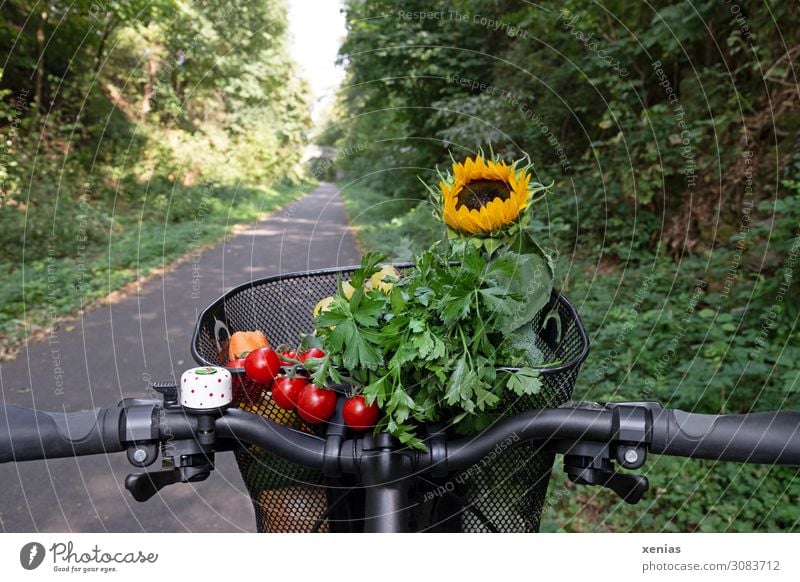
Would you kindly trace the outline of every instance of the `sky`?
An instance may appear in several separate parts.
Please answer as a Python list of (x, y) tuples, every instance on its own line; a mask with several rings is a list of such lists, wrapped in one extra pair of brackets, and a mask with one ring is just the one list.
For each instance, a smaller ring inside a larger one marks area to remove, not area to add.
[(346, 33), (344, 14), (340, 13), (341, 0), (288, 0), (292, 56), (300, 66), (302, 74), (310, 83), (314, 100), (312, 112), (315, 121), (319, 121), (320, 115), (335, 96), (335, 90), (341, 83), (344, 77), (344, 69), (335, 65), (338, 49)]

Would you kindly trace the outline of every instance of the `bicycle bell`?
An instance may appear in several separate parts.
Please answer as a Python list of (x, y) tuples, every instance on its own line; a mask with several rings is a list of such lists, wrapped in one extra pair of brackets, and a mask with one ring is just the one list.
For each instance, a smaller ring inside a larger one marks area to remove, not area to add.
[(179, 402), (187, 411), (197, 413), (205, 413), (224, 409), (230, 405), (233, 399), (232, 390), (232, 379), (231, 374), (226, 368), (207, 366), (193, 368), (185, 371), (182, 375), (179, 387)]

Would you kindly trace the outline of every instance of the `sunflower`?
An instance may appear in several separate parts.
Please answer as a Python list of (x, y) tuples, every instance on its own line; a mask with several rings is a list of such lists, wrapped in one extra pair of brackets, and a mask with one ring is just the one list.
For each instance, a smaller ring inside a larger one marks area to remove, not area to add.
[(503, 162), (486, 161), (479, 155), (473, 159), (468, 157), (463, 164), (453, 163), (453, 179), (439, 183), (443, 198), (443, 217), (446, 224), (452, 229), (471, 234), (491, 234), (514, 223), (528, 204), (530, 175), (525, 170), (519, 171)]

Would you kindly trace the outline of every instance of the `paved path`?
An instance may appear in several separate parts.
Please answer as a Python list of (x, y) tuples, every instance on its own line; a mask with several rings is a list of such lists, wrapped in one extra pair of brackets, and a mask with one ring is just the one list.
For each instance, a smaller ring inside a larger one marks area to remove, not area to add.
[[(307, 196), (170, 272), (143, 285), (140, 291), (113, 305), (96, 308), (58, 331), (54, 342), (42, 341), (31, 345), (13, 361), (0, 365), (0, 388), (4, 402), (47, 410), (75, 410), (116, 404), (122, 397), (143, 395), (149, 379), (172, 379), (194, 364), (189, 353), (191, 332), (199, 312), (224, 291), (248, 280), (279, 273), (358, 263), (359, 253), (347, 223), (343, 202), (335, 186), (325, 183)], [(0, 531), (15, 532), (44, 531), (120, 532), (255, 531), (255, 517), (232, 454), (218, 455), (218, 468), (207, 481), (196, 484), (176, 484), (163, 490), (160, 496), (141, 504), (134, 501), (123, 487), (124, 477), (134, 470), (121, 454), (106, 456), (0, 465)]]

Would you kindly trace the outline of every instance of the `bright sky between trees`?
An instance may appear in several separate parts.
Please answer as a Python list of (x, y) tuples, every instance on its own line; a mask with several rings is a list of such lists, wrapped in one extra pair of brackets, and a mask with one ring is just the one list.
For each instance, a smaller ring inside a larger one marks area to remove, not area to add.
[(290, 48), (292, 56), (300, 66), (302, 75), (308, 79), (313, 95), (312, 115), (316, 122), (325, 108), (334, 98), (336, 89), (341, 83), (344, 77), (344, 70), (335, 64), (338, 49), (346, 33), (344, 14), (340, 12), (342, 5), (341, 0), (288, 0), (291, 43)]

